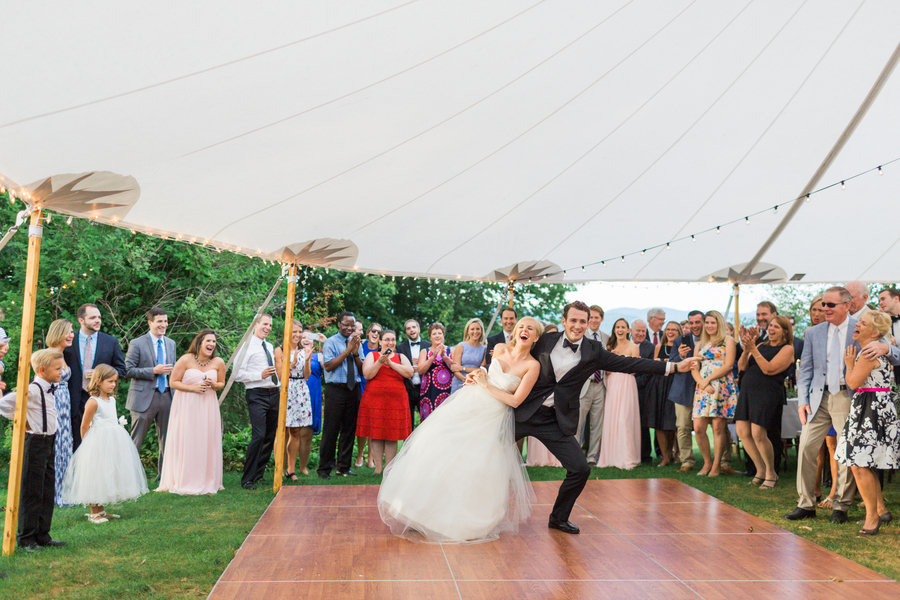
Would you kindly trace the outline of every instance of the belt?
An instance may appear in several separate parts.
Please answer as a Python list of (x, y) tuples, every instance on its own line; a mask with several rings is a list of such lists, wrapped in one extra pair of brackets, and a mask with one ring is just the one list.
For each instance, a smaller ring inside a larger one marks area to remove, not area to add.
[(889, 392), (892, 390), (889, 388), (859, 388), (855, 391), (860, 392)]

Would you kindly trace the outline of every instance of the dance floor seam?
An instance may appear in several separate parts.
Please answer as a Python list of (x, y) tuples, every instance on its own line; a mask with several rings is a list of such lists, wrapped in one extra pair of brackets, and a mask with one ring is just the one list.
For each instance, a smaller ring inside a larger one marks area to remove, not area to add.
[(282, 488), (243, 543), (210, 594), (210, 599), (259, 598), (274, 600), (292, 598), (390, 598), (490, 600), (497, 598), (631, 598), (648, 597), (756, 600), (760, 597), (823, 597), (828, 595), (869, 600), (900, 597), (900, 584), (765, 521), (737, 509), (676, 480), (660, 479), (640, 480), (589, 480), (570, 518), (581, 527), (582, 535), (569, 535), (547, 528), (547, 519), (560, 482), (534, 482), (537, 499), (530, 517), (515, 533), (502, 534), (498, 540), (480, 544), (419, 544), (392, 536), (380, 520), (376, 505), (378, 486), (292, 486)]

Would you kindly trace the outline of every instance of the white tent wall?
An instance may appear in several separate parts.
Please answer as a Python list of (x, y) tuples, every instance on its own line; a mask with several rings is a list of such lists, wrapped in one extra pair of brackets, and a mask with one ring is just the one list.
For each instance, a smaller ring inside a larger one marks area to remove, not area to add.
[[(900, 4), (892, 1), (674, 2), (512, 1), (474, 2), (368, 2), (158, 3), (143, 8), (100, 0), (85, 5), (9, 3), (6, 23), (17, 34), (0, 38), (6, 92), (0, 106), (0, 174), (23, 185), (55, 174), (102, 170), (136, 177), (142, 196), (119, 225), (215, 242), (230, 249), (272, 257), (283, 246), (319, 238), (350, 239), (360, 251), (355, 265), (360, 271), (472, 279), (517, 262), (545, 259), (567, 270), (552, 280), (703, 280), (714, 271), (750, 260), (780, 222), (788, 207), (662, 249), (633, 254), (795, 199), (838, 139), (900, 41)], [(880, 226), (900, 193), (900, 134), (900, 81), (895, 73), (821, 181), (823, 187), (885, 163), (884, 175), (869, 174), (811, 197), (762, 259), (809, 281), (898, 280), (896, 228)]]

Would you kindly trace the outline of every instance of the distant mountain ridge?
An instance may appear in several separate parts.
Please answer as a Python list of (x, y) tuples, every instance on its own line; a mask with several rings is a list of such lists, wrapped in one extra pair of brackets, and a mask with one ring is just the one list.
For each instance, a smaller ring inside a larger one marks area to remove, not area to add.
[[(605, 314), (603, 322), (600, 329), (610, 334), (613, 324), (620, 318), (625, 318), (630, 324), (636, 319), (647, 320), (647, 312), (650, 307), (645, 308), (623, 307), (616, 307), (618, 308), (605, 309)], [(691, 311), (662, 307), (666, 314), (666, 321), (682, 321), (687, 319), (687, 314)], [(740, 313), (741, 322), (751, 321), (755, 321), (755, 307), (754, 312)], [(733, 312), (729, 315), (724, 315), (727, 321), (733, 321)]]

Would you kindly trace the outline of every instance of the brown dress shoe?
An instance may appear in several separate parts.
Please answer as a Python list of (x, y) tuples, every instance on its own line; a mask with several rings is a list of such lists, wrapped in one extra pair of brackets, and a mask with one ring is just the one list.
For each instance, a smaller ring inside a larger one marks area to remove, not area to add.
[(684, 473), (692, 471), (692, 467), (688, 465), (682, 465), (678, 470), (679, 473)]
[(737, 472), (731, 465), (726, 463), (727, 464), (722, 464), (720, 467), (720, 473), (723, 474), (728, 474), (730, 475), (737, 474)]

